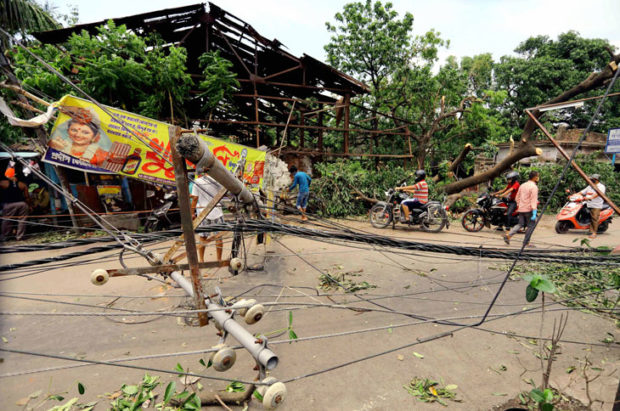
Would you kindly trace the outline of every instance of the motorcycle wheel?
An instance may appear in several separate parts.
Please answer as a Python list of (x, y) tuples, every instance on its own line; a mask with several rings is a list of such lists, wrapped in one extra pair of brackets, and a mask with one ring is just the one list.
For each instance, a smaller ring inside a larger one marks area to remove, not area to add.
[(465, 230), (469, 232), (477, 232), (481, 230), (486, 224), (485, 217), (477, 210), (469, 210), (463, 215), (462, 220), (462, 225)]
[(609, 221), (607, 220), (602, 223), (601, 222), (597, 230), (597, 233), (604, 233), (609, 227)]
[(568, 233), (569, 229), (573, 228), (573, 224), (571, 222), (567, 221), (558, 221), (555, 226), (555, 229), (556, 233), (561, 234)]
[(370, 222), (373, 227), (378, 228), (384, 228), (388, 226), (392, 220), (392, 214), (387, 204), (375, 204), (370, 211)]
[(441, 231), (447, 223), (447, 215), (444, 209), (439, 204), (434, 206), (429, 206), (426, 211), (427, 214), (421, 222), (421, 227), (423, 231), (435, 233)]
[(160, 226), (159, 221), (154, 221), (150, 220), (148, 221), (147, 221), (144, 227), (144, 232), (147, 233), (155, 232), (160, 231), (161, 227)]

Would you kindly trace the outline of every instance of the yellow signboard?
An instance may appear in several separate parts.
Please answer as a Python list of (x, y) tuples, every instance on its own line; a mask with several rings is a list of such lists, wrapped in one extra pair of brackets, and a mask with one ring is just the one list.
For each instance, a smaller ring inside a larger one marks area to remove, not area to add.
[[(44, 161), (89, 172), (117, 174), (161, 184), (174, 184), (174, 167), (165, 160), (171, 161), (169, 137), (169, 124), (118, 109), (106, 107), (115, 120), (91, 102), (71, 96), (65, 96), (58, 103), (59, 113), (53, 128)], [(266, 152), (199, 134), (200, 138), (205, 141), (214, 155), (230, 170), (234, 170), (241, 161), (246, 160), (242, 179), (250, 188), (257, 189), (262, 185)], [(129, 132), (126, 127), (141, 137), (142, 142)]]

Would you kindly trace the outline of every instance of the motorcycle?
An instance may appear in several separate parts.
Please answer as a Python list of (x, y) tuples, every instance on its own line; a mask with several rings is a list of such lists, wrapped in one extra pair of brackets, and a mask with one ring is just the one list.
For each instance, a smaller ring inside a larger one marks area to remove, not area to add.
[(518, 223), (518, 214), (515, 210), (510, 217), (506, 225), (506, 217), (508, 206), (507, 199), (495, 197), (488, 193), (482, 193), (476, 200), (478, 207), (467, 211), (462, 218), (462, 225), (465, 230), (469, 232), (478, 232), (485, 226), (490, 229), (491, 225), (501, 227), (505, 226), (512, 227)]
[[(591, 219), (590, 213), (583, 203), (584, 196), (579, 193), (570, 194), (567, 202), (560, 211), (556, 218), (558, 220), (555, 226), (556, 233), (563, 234), (567, 232), (571, 229), (588, 230), (590, 225)], [(613, 210), (609, 205), (604, 204), (599, 216), (599, 226), (597, 232), (600, 233), (606, 232), (612, 220)]]
[(444, 227), (449, 228), (449, 222), (447, 214), (443, 205), (438, 201), (430, 201), (421, 207), (410, 210), (410, 221), (404, 221), (404, 214), (401, 209), (401, 202), (408, 197), (403, 193), (392, 188), (385, 192), (387, 201), (383, 202), (378, 202), (370, 209), (370, 222), (373, 227), (380, 228), (385, 228), (391, 223), (394, 230), (397, 222), (405, 224), (419, 224), (422, 230), (428, 232), (440, 232)]
[[(154, 200), (161, 204), (159, 207), (154, 208), (151, 214), (147, 218), (145, 223), (144, 230), (146, 233), (160, 231), (180, 227), (179, 212), (176, 212), (175, 216), (171, 215), (174, 213), (168, 211), (177, 203), (177, 192), (175, 190), (167, 192), (163, 195), (163, 200), (162, 198)], [(177, 206), (173, 208), (179, 208)]]

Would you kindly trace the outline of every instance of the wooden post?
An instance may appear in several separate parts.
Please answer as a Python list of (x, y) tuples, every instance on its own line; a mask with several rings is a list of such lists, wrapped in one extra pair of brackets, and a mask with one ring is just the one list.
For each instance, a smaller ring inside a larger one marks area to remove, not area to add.
[(321, 110), (318, 114), (319, 129), (318, 132), (318, 149), (321, 153), (323, 150), (323, 128), (322, 130), (323, 124), (323, 110), (324, 106), (322, 103), (320, 107)]
[[(176, 144), (180, 134), (180, 128), (175, 126), (170, 126), (169, 133), (171, 155), (174, 167), (175, 177), (182, 228), (184, 236), (186, 253), (190, 271), (193, 289), (193, 296), (196, 309), (206, 309), (204, 294), (201, 281), (201, 277), (196, 247), (196, 241), (192, 224), (192, 218), (190, 205), (189, 188), (189, 183), (185, 163), (185, 159), (180, 156), (176, 149)], [(198, 313), (200, 326), (208, 325), (208, 318), (207, 313)]]
[[(305, 143), (305, 129), (301, 127), (300, 132), (300, 143), (299, 147), (303, 150)], [(305, 124), (305, 110), (302, 108), (300, 108), (300, 125), (304, 126)]]
[(345, 104), (344, 111), (344, 129), (345, 127), (344, 136), (344, 154), (349, 154), (349, 132), (350, 110), (350, 93), (345, 93), (344, 106)]

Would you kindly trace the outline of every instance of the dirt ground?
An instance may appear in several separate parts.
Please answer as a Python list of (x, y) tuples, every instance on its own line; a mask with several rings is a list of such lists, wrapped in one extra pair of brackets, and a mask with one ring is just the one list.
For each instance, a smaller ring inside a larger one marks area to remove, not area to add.
[[(301, 340), (290, 344), (287, 334), (270, 336), (270, 347), (279, 357), (279, 366), (270, 374), (286, 383), (288, 394), (280, 410), (427, 410), (443, 408), (439, 405), (420, 402), (402, 387), (418, 376), (456, 385), (457, 402), (447, 402), (452, 410), (488, 410), (533, 387), (527, 381), (541, 382), (541, 365), (529, 337), (540, 335), (540, 312), (523, 314), (525, 308), (538, 305), (525, 302), (525, 282), (509, 281), (494, 306), (486, 323), (474, 329), (430, 323), (404, 314), (421, 318), (448, 319), (469, 324), (477, 321), (486, 310), (503, 277), (506, 261), (417, 252), (394, 253), (360, 244), (349, 246), (284, 236), (266, 246), (252, 246), (248, 252), (250, 264), (264, 265), (264, 270), (244, 272), (232, 278), (224, 268), (210, 273), (212, 279), (205, 283), (210, 291), (219, 286), (225, 296), (246, 295), (263, 302), (288, 303), (270, 307), (261, 322), (245, 326), (250, 332), (268, 334), (286, 328), (290, 310), (293, 314), (293, 329)], [(121, 267), (113, 251), (72, 259), (73, 266), (61, 266), (33, 274), (33, 269), (0, 273), (0, 334), (3, 348), (103, 361), (120, 358), (210, 349), (219, 339), (212, 324), (203, 328), (189, 326), (173, 314), (144, 317), (16, 315), (25, 312), (101, 312), (104, 306), (146, 311), (175, 311), (188, 302), (181, 290), (139, 277), (113, 278), (103, 287), (92, 286), (89, 280), (92, 269)], [(620, 345), (600, 342), (610, 333), (620, 340), (620, 334), (613, 321), (576, 310), (554, 311), (562, 306), (549, 305), (542, 334), (550, 336), (554, 321), (563, 313), (569, 313), (568, 324), (551, 375), (552, 386), (586, 403), (592, 397), (594, 410), (611, 410), (619, 381)], [(96, 410), (108, 409), (110, 400), (102, 395), (119, 390), (122, 384), (137, 384), (146, 371), (100, 365), (44, 371), (48, 367), (71, 365), (71, 361), (0, 352), (0, 410), (21, 410), (28, 395), (39, 390), (69, 398), (80, 397), (80, 402), (98, 401)], [(475, 234), (465, 232), (457, 222), (441, 233), (432, 234), (413, 229), (373, 229), (367, 222), (339, 221), (344, 224), (372, 232), (414, 240), (444, 244), (504, 247), (498, 232), (487, 229)], [(207, 355), (191, 354), (131, 361), (124, 364), (174, 371), (177, 362), (190, 371), (205, 375), (251, 381), (256, 375), (250, 355), (239, 349), (235, 366), (223, 373), (201, 367), (199, 360)], [(331, 300), (316, 295), (321, 271), (334, 275), (345, 272), (352, 281), (377, 287), (358, 292), (384, 308), (336, 291)], [(586, 237), (577, 231), (558, 236), (553, 230), (554, 219), (546, 217), (532, 239), (538, 250), (575, 246), (574, 239)], [(60, 254), (69, 250), (0, 255), (3, 264)], [(615, 222), (607, 233), (592, 241), (593, 245), (620, 245), (620, 223)], [(601, 375), (587, 387), (579, 370), (586, 356)], [(380, 310), (367, 312), (326, 307), (305, 307), (291, 303), (335, 304), (333, 302)], [(226, 382), (201, 379), (204, 390), (225, 388)], [(148, 371), (166, 383), (179, 379), (174, 375)], [(142, 258), (128, 259), (130, 266), (146, 266)], [(249, 405), (250, 410), (263, 409), (255, 399)], [(48, 401), (38, 409), (47, 409), (60, 403)], [(78, 394), (78, 381), (87, 389), (83, 396)], [(29, 401), (30, 406), (38, 404), (43, 395)], [(516, 236), (510, 248), (517, 248), (520, 238)], [(497, 318), (506, 313), (522, 314)], [(90, 248), (82, 245), (69, 251)], [(157, 246), (162, 250), (172, 242)]]

